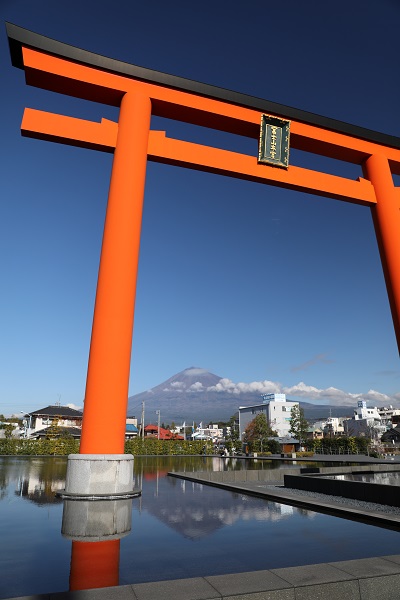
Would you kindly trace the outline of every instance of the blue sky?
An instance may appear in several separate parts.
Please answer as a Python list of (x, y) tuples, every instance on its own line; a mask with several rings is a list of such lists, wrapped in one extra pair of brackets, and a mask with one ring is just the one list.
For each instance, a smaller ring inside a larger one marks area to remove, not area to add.
[[(58, 3), (50, 0), (0, 0), (1, 140), (0, 264), (2, 283), (0, 299), (0, 413), (28, 411), (58, 402), (82, 406), (98, 265), (112, 155), (20, 137), (19, 129), (24, 106), (95, 120), (103, 117), (118, 120), (117, 109), (26, 87), (23, 72), (11, 66), (4, 24), (5, 20), (63, 42), (127, 62), (245, 93), (400, 137), (399, 94), (399, 43), (400, 7), (397, 0), (370, 1), (360, 0), (261, 2), (132, 2), (125, 0)], [(236, 383), (269, 382), (296, 400), (351, 402), (354, 394), (362, 394), (372, 402), (396, 403), (400, 398), (399, 357), (369, 208), (209, 174), (148, 163), (131, 371), (130, 395), (152, 387), (189, 366), (202, 367)], [(170, 123), (167, 134), (257, 151), (257, 141), (244, 139), (228, 141), (225, 136)], [(355, 178), (362, 174), (360, 167), (293, 152), (290, 162)], [(154, 118), (154, 129), (164, 125)]]

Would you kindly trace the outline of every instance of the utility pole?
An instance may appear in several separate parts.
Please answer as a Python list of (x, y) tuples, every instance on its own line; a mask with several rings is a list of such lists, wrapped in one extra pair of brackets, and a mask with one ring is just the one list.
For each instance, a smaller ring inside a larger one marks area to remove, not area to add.
[(155, 411), (158, 416), (158, 441), (160, 438), (160, 410), (157, 410)]
[(141, 423), (141, 434), (143, 441), (144, 439), (144, 423), (145, 407), (145, 403), (146, 402), (142, 401), (142, 406)]

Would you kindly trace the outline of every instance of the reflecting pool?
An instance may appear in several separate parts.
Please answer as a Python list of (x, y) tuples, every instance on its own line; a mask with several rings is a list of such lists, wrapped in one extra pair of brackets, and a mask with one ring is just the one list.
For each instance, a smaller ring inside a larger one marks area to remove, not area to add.
[[(64, 488), (67, 459), (56, 457), (0, 457), (0, 598), (55, 592), (94, 587), (247, 571), (400, 553), (400, 532), (375, 527), (183, 480), (166, 476), (169, 471), (195, 471), (249, 468), (285, 468), (293, 463), (198, 457), (136, 457), (134, 464), (135, 487), (142, 487), (142, 497), (133, 498), (129, 515), (132, 530), (120, 538), (104, 542), (74, 541), (62, 535), (64, 502), (56, 496), (56, 491)], [(106, 520), (110, 515), (105, 514), (100, 520)]]
[(330, 476), (324, 475), (324, 478), (347, 481), (356, 481), (366, 483), (371, 483), (392, 486), (400, 486), (400, 471), (394, 471), (396, 472), (356, 473), (349, 473), (337, 475), (332, 475)]

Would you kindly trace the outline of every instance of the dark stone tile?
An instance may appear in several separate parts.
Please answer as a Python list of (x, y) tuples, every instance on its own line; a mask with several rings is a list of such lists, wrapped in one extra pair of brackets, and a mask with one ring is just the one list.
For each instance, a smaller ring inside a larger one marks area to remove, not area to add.
[(138, 600), (207, 600), (220, 599), (221, 595), (203, 578), (186, 579), (137, 584), (132, 585)]
[[(358, 582), (356, 579), (351, 581), (345, 581), (301, 587), (295, 589), (295, 596), (296, 600), (335, 600), (340, 598), (344, 598), (347, 600), (360, 600), (361, 598)], [(375, 600), (382, 600), (380, 596), (376, 596)]]
[(389, 575), (380, 577), (360, 579), (359, 582), (361, 600), (398, 600), (400, 596), (400, 575)]
[(336, 568), (329, 564), (321, 563), (323, 564), (301, 566), (297, 567), (290, 567), (277, 569), (273, 569), (270, 571), (295, 586), (299, 586), (312, 585), (331, 582), (349, 580), (354, 579), (354, 577)]
[(124, 586), (120, 586), (83, 590), (79, 590), (68, 592), (63, 592), (49, 595), (49, 600), (137, 600), (135, 594), (131, 585), (126, 585)]
[(267, 570), (262, 571), (248, 572), (225, 575), (210, 576), (205, 578), (223, 597), (256, 592), (260, 592), (268, 590), (276, 590), (293, 587), (289, 583), (273, 573)]
[(225, 596), (223, 600), (295, 600), (295, 589), (293, 588), (288, 589), (274, 590), (265, 591), (261, 592), (257, 592), (246, 594), (241, 594), (237, 596)]
[(392, 562), (397, 563), (395, 564), (400, 564), (400, 555), (391, 555), (387, 556), (381, 557)]
[(400, 565), (383, 558), (368, 558), (364, 559), (360, 559), (330, 563), (331, 565), (352, 575), (358, 578), (395, 574), (400, 573)]

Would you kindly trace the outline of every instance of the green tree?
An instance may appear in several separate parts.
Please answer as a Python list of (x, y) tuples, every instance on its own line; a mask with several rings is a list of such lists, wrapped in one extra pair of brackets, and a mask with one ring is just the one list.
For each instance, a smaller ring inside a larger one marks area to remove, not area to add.
[(59, 417), (55, 417), (54, 419), (47, 429), (46, 434), (46, 439), (51, 440), (51, 439), (55, 439), (60, 437), (62, 433), (62, 429), (59, 425)]
[(229, 420), (223, 427), (229, 427), (230, 429), (225, 438), (225, 445), (229, 452), (231, 452), (234, 450), (238, 451), (241, 447), (242, 444), (240, 440), (238, 422), (236, 415), (232, 415)]
[(307, 438), (307, 433), (309, 426), (308, 422), (304, 416), (304, 411), (297, 403), (291, 410), (290, 426), (289, 433), (295, 438), (299, 440), (300, 444), (305, 442)]
[(14, 426), (10, 423), (6, 424), (5, 424), (3, 428), (4, 430), (4, 434), (6, 439), (11, 439), (14, 430)]
[(265, 448), (266, 444), (269, 437), (277, 437), (277, 432), (273, 430), (268, 423), (266, 417), (265, 413), (260, 413), (245, 427), (244, 438), (244, 442), (250, 442), (253, 449), (260, 449), (261, 453)]
[(239, 428), (237, 420), (236, 415), (232, 415), (229, 420), (227, 424), (228, 427), (230, 427), (229, 439), (233, 442), (237, 442), (239, 439)]

